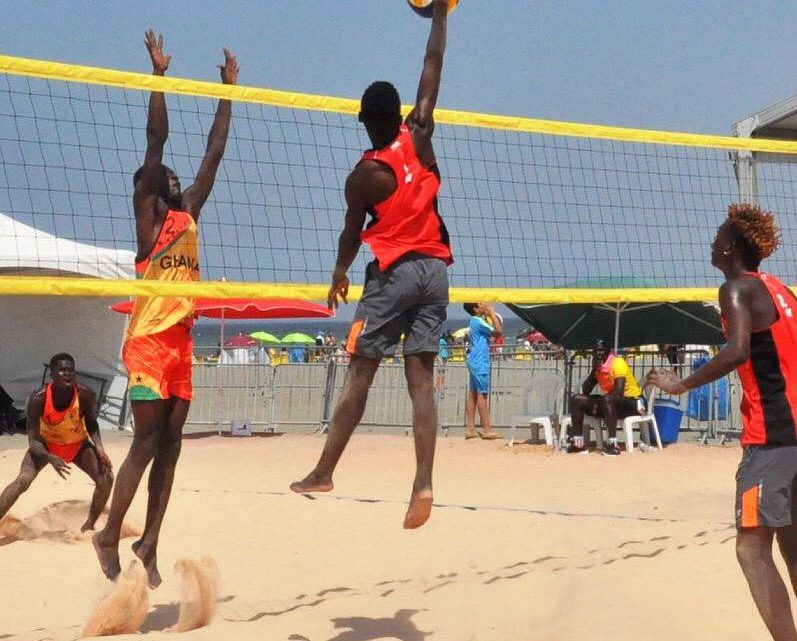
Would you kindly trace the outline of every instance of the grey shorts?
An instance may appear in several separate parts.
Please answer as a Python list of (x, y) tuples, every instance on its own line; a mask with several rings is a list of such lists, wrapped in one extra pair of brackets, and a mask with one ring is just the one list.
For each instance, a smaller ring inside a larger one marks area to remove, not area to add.
[(797, 479), (797, 446), (759, 446), (751, 445), (745, 447), (736, 477), (736, 496), (735, 511), (737, 528), (768, 527), (784, 527), (796, 522), (797, 512), (795, 508), (795, 483)]
[(404, 333), (404, 355), (429, 352), (437, 354), (439, 347), (439, 341), (447, 315), (448, 295), (448, 277), (446, 264), (443, 260), (415, 253), (404, 256), (383, 272), (375, 261), (367, 266), (363, 296), (358, 305), (346, 348), (350, 353), (370, 358), (393, 357)]

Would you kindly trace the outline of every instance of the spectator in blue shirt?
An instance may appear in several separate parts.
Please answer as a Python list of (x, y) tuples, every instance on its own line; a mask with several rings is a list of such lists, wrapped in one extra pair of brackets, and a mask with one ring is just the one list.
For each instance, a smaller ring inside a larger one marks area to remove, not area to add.
[[(466, 422), (465, 439), (479, 437), (486, 439), (495, 439), (501, 437), (491, 426), (489, 410), (490, 376), (491, 372), (490, 337), (503, 334), (503, 323), (491, 303), (465, 303), (464, 308), (471, 316), (469, 326), (470, 348), (467, 358), (469, 374), (469, 388), (466, 406)], [(479, 414), (483, 430), (480, 434), (474, 426), (477, 409)]]

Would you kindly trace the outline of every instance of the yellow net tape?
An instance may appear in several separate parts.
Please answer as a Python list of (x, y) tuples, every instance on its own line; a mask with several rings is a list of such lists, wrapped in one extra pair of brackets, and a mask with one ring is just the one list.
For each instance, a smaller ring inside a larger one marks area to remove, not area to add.
[[(52, 80), (85, 83), (148, 91), (155, 90), (170, 93), (257, 103), (280, 107), (351, 114), (357, 114), (360, 101), (350, 99), (258, 88), (152, 75), (0, 55), (0, 72)], [(435, 109), (435, 120), (440, 123), (542, 134), (594, 138), (654, 144), (702, 147), (780, 153), (797, 153), (797, 141), (768, 140), (618, 127), (468, 112), (443, 109)]]
[[(132, 296), (187, 296), (207, 298), (300, 298), (314, 300), (326, 299), (328, 286), (318, 284), (227, 282), (165, 282), (138, 280), (106, 280), (93, 278), (6, 276), (0, 278), (0, 295), (61, 295), (117, 297)], [(453, 287), (450, 291), (450, 301), (459, 303), (479, 301), (513, 303), (544, 304), (590, 302), (608, 302), (710, 301), (717, 299), (717, 288), (619, 288), (615, 289), (523, 288), (471, 288)], [(362, 293), (362, 287), (351, 286), (349, 300), (358, 300)]]

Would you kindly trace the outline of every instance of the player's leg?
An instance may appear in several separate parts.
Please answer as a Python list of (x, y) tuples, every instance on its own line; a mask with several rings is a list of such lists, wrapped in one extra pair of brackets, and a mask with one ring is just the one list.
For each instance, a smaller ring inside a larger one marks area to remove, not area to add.
[(567, 453), (584, 453), (588, 451), (588, 439), (585, 438), (584, 431), (584, 420), (585, 416), (600, 416), (602, 412), (600, 405), (601, 396), (591, 395), (577, 394), (570, 397), (570, 409), (572, 422), (570, 432), (571, 441), (567, 449)]
[(797, 596), (797, 522), (793, 524), (776, 530), (776, 535), (780, 550), (786, 565), (789, 575), (793, 591)]
[(176, 467), (181, 451), (183, 427), (187, 418), (193, 393), (192, 375), (193, 345), (190, 326), (176, 325), (162, 334), (162, 352), (164, 356), (164, 376), (167, 398), (158, 436), (157, 446), (148, 478), (148, 504), (144, 531), (140, 539), (133, 544), (133, 551), (142, 561), (147, 572), (150, 587), (155, 588), (162, 582), (157, 566), (157, 549), (160, 531), (171, 494)]
[[(795, 447), (766, 447), (746, 446), (735, 478), (737, 482), (736, 493), (737, 558), (747, 580), (752, 596), (761, 616), (774, 639), (781, 641), (797, 641), (797, 632), (792, 616), (788, 590), (774, 562), (772, 554), (772, 544), (775, 532), (790, 524), (793, 517), (792, 492), (795, 475)], [(790, 552), (787, 532), (780, 549)]]
[(142, 401), (134, 399), (131, 403), (134, 420), (134, 434), (132, 444), (124, 461), (119, 469), (114, 487), (108, 518), (105, 527), (94, 535), (93, 541), (103, 573), (113, 581), (121, 571), (118, 552), (118, 545), (122, 523), (140, 483), (143, 473), (158, 449), (160, 430), (165, 411), (165, 400)]
[(95, 483), (95, 487), (86, 521), (81, 528), (81, 532), (94, 529), (97, 520), (105, 506), (111, 493), (113, 485), (113, 475), (111, 470), (101, 462), (95, 448), (90, 442), (86, 442), (74, 460), (75, 465), (86, 473)]
[(299, 493), (332, 491), (333, 487), (333, 473), (350, 438), (363, 416), (370, 387), (382, 358), (394, 355), (406, 323), (401, 299), (396, 288), (400, 283), (400, 275), (394, 266), (382, 273), (375, 261), (367, 266), (363, 296), (358, 305), (345, 350), (351, 355), (341, 396), (335, 409), (323, 451), (316, 466), (305, 478), (290, 485), (292, 491)]
[(404, 522), (404, 529), (413, 529), (422, 526), (429, 518), (433, 504), (432, 473), (438, 425), (437, 405), (433, 387), (434, 361), (447, 315), (448, 293), (447, 267), (443, 261), (426, 257), (410, 260), (401, 265), (403, 299), (412, 301), (414, 293), (420, 291), (420, 296), (406, 312), (406, 325), (404, 349), (405, 359), (405, 375), (413, 408), (413, 422), (416, 456), (416, 472), (409, 505)]
[(438, 423), (437, 407), (433, 384), (434, 360), (435, 354), (431, 352), (411, 354), (405, 356), (405, 375), (413, 408), (413, 424), (416, 460), (416, 473), (411, 494), (410, 505), (403, 524), (406, 529), (413, 529), (421, 526), (428, 520), (433, 500), (432, 475)]
[(754, 601), (763, 620), (775, 641), (797, 641), (797, 632), (792, 616), (788, 591), (784, 582), (780, 575), (772, 557), (772, 544), (774, 529), (766, 527), (755, 527), (738, 529), (736, 548), (737, 558), (747, 581)]
[(34, 457), (28, 449), (23, 458), (18, 475), (3, 491), (0, 495), (0, 521), (4, 517), (19, 497), (27, 490), (42, 468), (47, 464), (47, 460), (39, 457)]
[(154, 456), (148, 482), (148, 502), (145, 529), (140, 539), (133, 544), (133, 550), (142, 561), (147, 572), (150, 587), (155, 588), (162, 582), (157, 566), (157, 548), (160, 531), (171, 494), (176, 467), (181, 451), (182, 431), (190, 406), (190, 400), (173, 397), (166, 401), (166, 409), (163, 424), (159, 433), (157, 450)]
[(342, 454), (353, 432), (361, 420), (365, 410), (368, 393), (381, 360), (380, 358), (370, 358), (353, 354), (349, 365), (340, 398), (334, 412), (331, 424), (322, 453), (316, 466), (305, 478), (290, 485), (290, 489), (299, 493), (332, 491), (333, 487), (332, 476)]

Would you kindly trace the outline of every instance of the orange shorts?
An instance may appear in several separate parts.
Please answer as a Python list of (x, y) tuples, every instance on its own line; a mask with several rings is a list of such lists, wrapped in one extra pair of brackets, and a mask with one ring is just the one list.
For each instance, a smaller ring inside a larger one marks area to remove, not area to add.
[(59, 457), (67, 463), (73, 462), (79, 453), (87, 443), (87, 440), (83, 440), (75, 443), (65, 444), (60, 444), (45, 442), (45, 446), (50, 453)]
[(193, 345), (190, 326), (183, 324), (177, 324), (157, 334), (133, 337), (125, 341), (122, 355), (129, 377), (128, 386), (131, 400), (142, 401), (167, 399), (173, 396), (190, 401), (193, 397), (192, 376), (192, 365)]

